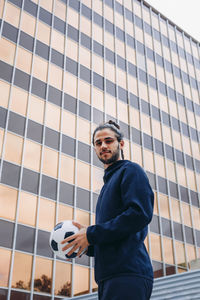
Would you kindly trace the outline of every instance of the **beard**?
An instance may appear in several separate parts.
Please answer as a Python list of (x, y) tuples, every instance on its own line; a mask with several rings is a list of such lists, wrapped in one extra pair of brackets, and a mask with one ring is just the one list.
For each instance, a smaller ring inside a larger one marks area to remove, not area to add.
[(113, 152), (112, 156), (110, 158), (106, 159), (104, 159), (100, 157), (98, 157), (100, 161), (104, 164), (111, 164), (115, 162), (119, 159), (120, 153), (120, 149), (119, 144), (115, 152)]

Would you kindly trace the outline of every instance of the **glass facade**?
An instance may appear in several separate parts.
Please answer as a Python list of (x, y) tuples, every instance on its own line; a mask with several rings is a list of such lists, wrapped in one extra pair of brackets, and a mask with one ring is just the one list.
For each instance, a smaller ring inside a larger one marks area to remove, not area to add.
[(0, 187), (0, 299), (48, 300), (74, 296), (95, 291), (97, 287), (93, 273), (93, 259), (84, 256), (80, 259), (64, 261), (53, 256), (48, 245), (49, 233), (56, 223), (65, 219), (74, 219), (86, 225), (94, 224), (96, 202), (102, 185), (103, 167), (96, 157), (91, 142), (91, 134), (98, 124), (109, 119), (116, 120), (120, 125), (125, 137), (125, 158), (139, 163), (146, 171), (155, 194), (155, 206), (153, 219), (149, 227), (149, 234), (145, 242), (153, 263), (155, 277), (188, 271), (190, 261), (200, 258), (200, 148), (200, 44), (153, 9), (145, 2), (137, 0), (32, 0), (0, 0)]

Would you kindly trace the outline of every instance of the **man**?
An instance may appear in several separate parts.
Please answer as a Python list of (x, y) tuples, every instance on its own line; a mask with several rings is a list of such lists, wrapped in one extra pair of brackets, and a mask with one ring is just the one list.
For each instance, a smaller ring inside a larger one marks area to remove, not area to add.
[(96, 210), (96, 225), (85, 227), (75, 222), (74, 223), (80, 230), (78, 233), (64, 240), (63, 244), (73, 239), (71, 243), (63, 247), (64, 250), (74, 245), (69, 255), (79, 248), (78, 256), (80, 256), (86, 247), (88, 248), (87, 255), (95, 257), (95, 279), (98, 284), (98, 294), (100, 300), (145, 300), (150, 299), (153, 283), (153, 272), (150, 260), (144, 244), (144, 241), (147, 234), (147, 225), (151, 222), (153, 211), (153, 202), (154, 196), (147, 177), (142, 168), (138, 165), (123, 158), (124, 139), (118, 125), (111, 120), (95, 129), (93, 136), (93, 144), (98, 157), (104, 165), (105, 171), (104, 178), (104, 185), (101, 190), (98, 200)]

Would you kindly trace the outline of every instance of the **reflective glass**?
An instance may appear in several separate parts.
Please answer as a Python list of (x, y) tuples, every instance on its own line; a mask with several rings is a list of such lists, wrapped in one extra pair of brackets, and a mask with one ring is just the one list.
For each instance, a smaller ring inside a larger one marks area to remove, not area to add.
[(0, 285), (4, 287), (7, 287), (8, 285), (8, 281), (10, 265), (11, 253), (11, 251), (4, 249), (0, 249), (0, 281)]
[(56, 266), (55, 285), (55, 294), (57, 295), (61, 295), (67, 297), (71, 297), (71, 271), (72, 273), (71, 268), (72, 268), (71, 264), (64, 263), (62, 262), (56, 261)]
[(163, 242), (164, 254), (164, 261), (169, 264), (174, 264), (174, 260), (173, 247), (172, 240), (167, 238), (163, 238)]
[(37, 197), (31, 194), (24, 192), (21, 191), (19, 201), (19, 208), (18, 221), (23, 224), (32, 225), (30, 226), (35, 226), (36, 218), (37, 201)]
[(32, 261), (32, 256), (30, 255), (18, 252), (15, 252), (14, 261), (13, 271), (12, 280), (12, 287), (15, 288), (29, 290), (31, 289), (31, 281)]
[[(14, 163), (19, 164), (21, 163), (22, 155), (23, 144), (23, 140), (22, 138), (15, 135), (11, 134), (8, 132), (6, 136), (5, 153), (5, 159), (9, 161)], [(13, 151), (13, 149), (14, 147), (15, 151)]]
[(85, 294), (89, 292), (89, 269), (87, 268), (76, 265), (74, 267), (74, 293), (75, 297), (77, 295)]
[(75, 164), (74, 159), (70, 157), (65, 155), (61, 155), (60, 168), (60, 179), (63, 181), (73, 184), (74, 182), (74, 172)]
[(6, 186), (0, 185), (0, 205), (1, 207), (0, 216), (6, 219), (13, 220), (15, 219), (16, 207), (17, 199), (17, 195), (18, 195), (17, 191), (13, 189)]
[(89, 165), (84, 163), (80, 161), (77, 161), (77, 185), (82, 188), (87, 189), (89, 190), (90, 188), (90, 167)]
[(45, 230), (51, 231), (54, 226), (55, 222), (55, 202), (45, 199), (41, 198), (40, 200), (39, 217), (38, 223), (38, 227)]
[(34, 290), (38, 292), (45, 293), (51, 293), (52, 283), (52, 261), (40, 257), (36, 257), (35, 268), (34, 286)]
[(151, 246), (151, 255), (152, 259), (154, 259), (160, 261), (162, 260), (161, 247), (161, 245), (160, 236), (152, 233), (150, 234)]

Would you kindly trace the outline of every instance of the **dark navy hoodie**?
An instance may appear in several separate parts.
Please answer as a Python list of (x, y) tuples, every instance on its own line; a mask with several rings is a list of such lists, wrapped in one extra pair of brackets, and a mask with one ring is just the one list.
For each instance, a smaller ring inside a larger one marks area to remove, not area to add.
[(90, 245), (88, 249), (88, 255), (94, 256), (95, 260), (95, 279), (97, 283), (103, 280), (117, 276), (129, 275), (140, 276), (152, 280), (153, 278), (153, 272), (151, 263), (144, 242), (147, 232), (147, 226), (151, 221), (153, 213), (153, 204), (154, 196), (147, 177), (143, 169), (138, 164), (125, 160), (119, 160), (107, 168), (104, 175), (104, 185), (101, 190), (98, 200), (96, 210), (96, 225), (89, 226), (87, 230), (87, 237)]

